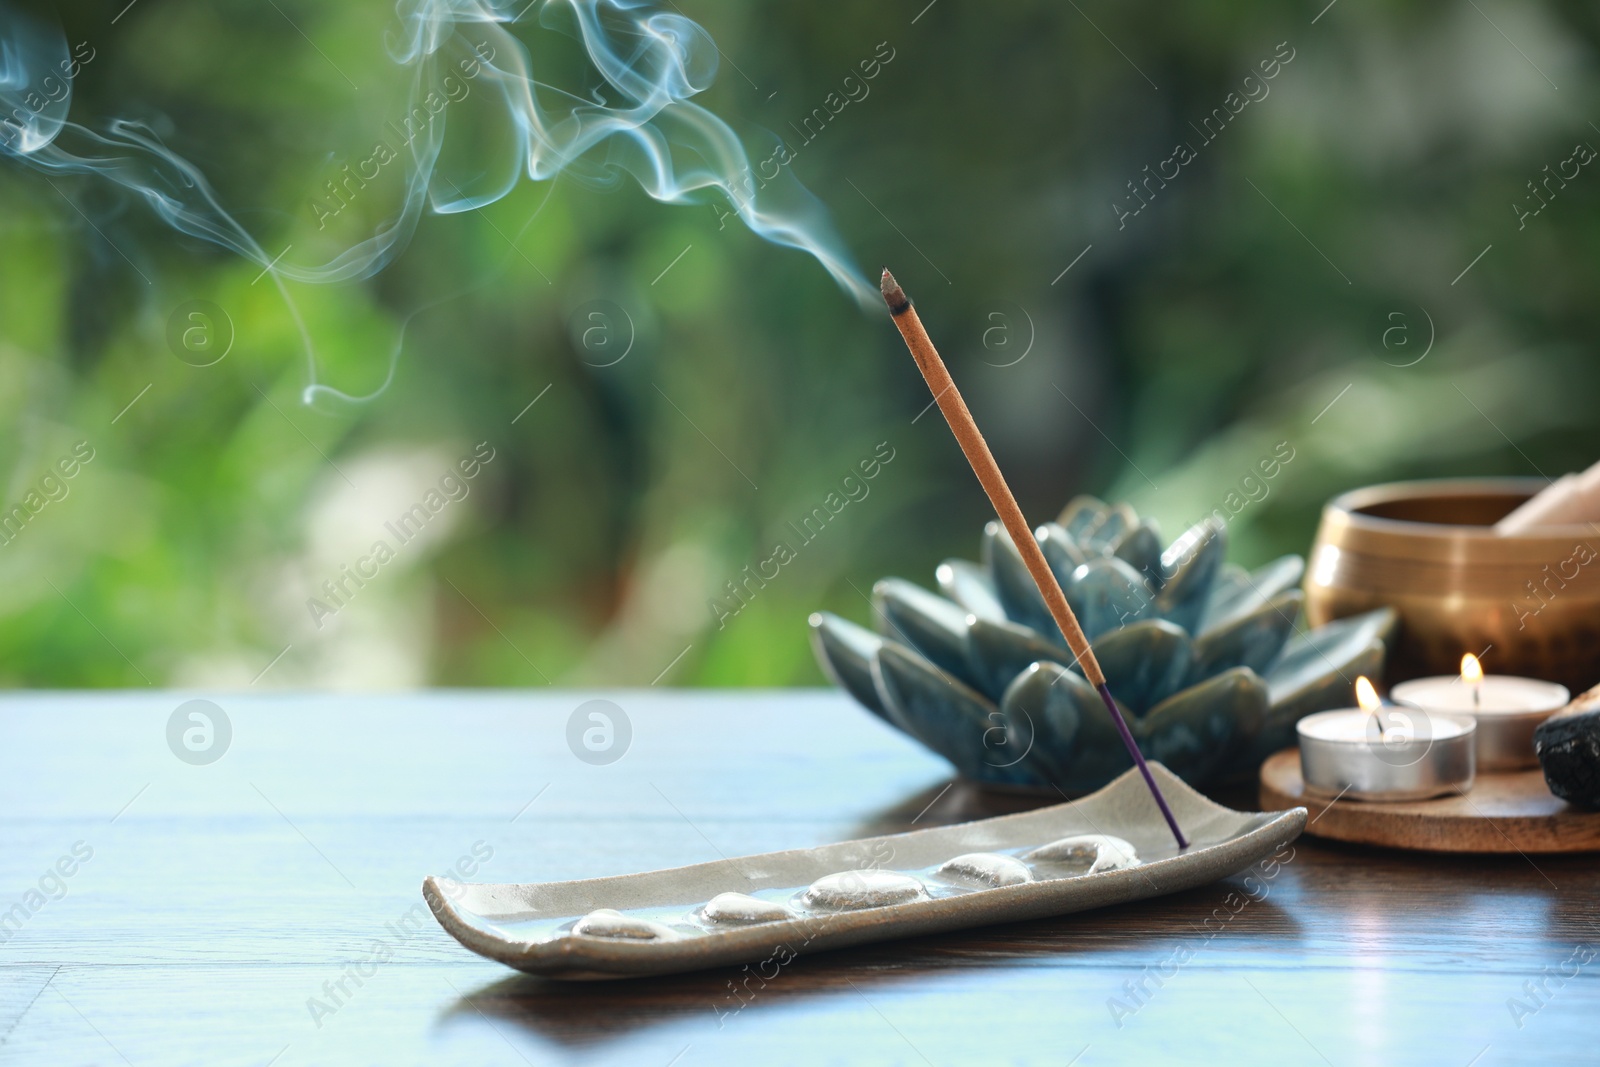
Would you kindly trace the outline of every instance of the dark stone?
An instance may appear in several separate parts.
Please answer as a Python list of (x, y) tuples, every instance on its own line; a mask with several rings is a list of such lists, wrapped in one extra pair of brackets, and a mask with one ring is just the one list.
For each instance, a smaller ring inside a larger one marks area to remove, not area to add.
[(1552, 793), (1574, 805), (1593, 810), (1600, 810), (1600, 685), (1590, 690), (1539, 726), (1534, 735), (1534, 745), (1547, 783)]

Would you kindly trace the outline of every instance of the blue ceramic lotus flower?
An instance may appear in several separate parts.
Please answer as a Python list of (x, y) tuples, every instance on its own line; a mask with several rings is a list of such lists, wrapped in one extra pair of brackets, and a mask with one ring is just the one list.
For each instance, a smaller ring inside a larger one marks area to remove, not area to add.
[[(1294, 743), (1298, 719), (1315, 711), (1348, 705), (1356, 676), (1380, 674), (1397, 615), (1385, 608), (1297, 634), (1304, 563), (1299, 556), (1286, 556), (1251, 572), (1225, 562), (1226, 529), (1213, 518), (1195, 525), (1163, 550), (1155, 525), (1139, 519), (1131, 507), (1080, 497), (1035, 534), (1091, 644), (1142, 751), (1197, 786), (1252, 774), (1268, 754)], [(881, 579), (873, 590), (875, 632), (824, 612), (810, 616), (815, 656), (832, 679), (865, 707), (948, 759), (965, 777), (994, 786), (1057, 787), (1069, 793), (1088, 793), (1106, 784), (1132, 764), (1097, 693), (1084, 678), (1010, 538), (998, 522), (985, 528), (981, 564), (951, 559), (937, 567), (938, 595), (902, 579)]]

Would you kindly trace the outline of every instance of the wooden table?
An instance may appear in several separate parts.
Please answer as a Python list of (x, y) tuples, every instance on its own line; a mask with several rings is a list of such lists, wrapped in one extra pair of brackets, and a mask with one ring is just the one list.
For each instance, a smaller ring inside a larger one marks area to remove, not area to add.
[[(1246, 886), (1242, 880), (1099, 912), (800, 958), (757, 994), (733, 995), (730, 970), (607, 985), (561, 986), (515, 974), (469, 954), (415, 912), (422, 875), (478, 864), (472, 880), (545, 880), (623, 873), (970, 818), (1023, 806), (949, 785), (946, 766), (832, 693), (436, 693), (408, 696), (242, 696), (217, 698), (233, 728), (227, 753), (209, 766), (183, 763), (167, 747), (167, 720), (189, 693), (16, 695), (0, 704), (0, 1064), (332, 1064), (971, 1064), (1246, 1063), (1359, 1065), (1593, 1064), (1600, 1060), (1600, 858), (1443, 858), (1328, 845), (1303, 837), (1275, 879)], [(566, 722), (580, 702), (611, 698), (631, 720), (632, 743), (620, 761), (591, 766), (568, 750)], [(379, 960), (361, 984), (330, 1000), (347, 962)]]

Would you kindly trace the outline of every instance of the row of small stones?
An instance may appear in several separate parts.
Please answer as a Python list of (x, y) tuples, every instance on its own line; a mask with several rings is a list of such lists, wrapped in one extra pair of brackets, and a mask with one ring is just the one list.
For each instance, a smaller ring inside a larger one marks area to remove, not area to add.
[[(933, 876), (948, 885), (975, 890), (1019, 885), (1036, 880), (1027, 862), (1072, 866), (1079, 875), (1132, 867), (1139, 863), (1133, 846), (1123, 839), (1102, 835), (1082, 835), (1064, 838), (1035, 849), (1018, 858), (992, 853), (967, 853), (947, 861), (934, 870)], [(812, 911), (835, 912), (887, 906), (929, 899), (928, 889), (920, 879), (903, 873), (871, 869), (841, 872), (818, 879), (798, 897), (801, 905)], [(728, 891), (718, 895), (694, 913), (699, 920), (712, 925), (739, 926), (795, 919), (796, 913), (786, 904)], [(648, 941), (674, 940), (684, 935), (671, 927), (609, 909), (597, 909), (573, 923), (571, 934), (613, 940)]]

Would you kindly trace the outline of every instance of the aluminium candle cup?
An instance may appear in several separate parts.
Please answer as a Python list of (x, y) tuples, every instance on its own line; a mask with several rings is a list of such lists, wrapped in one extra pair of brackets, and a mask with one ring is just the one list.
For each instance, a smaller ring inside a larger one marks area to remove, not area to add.
[(1359, 708), (1319, 712), (1303, 718), (1297, 725), (1302, 775), (1307, 790), (1324, 796), (1373, 801), (1421, 800), (1470, 790), (1475, 776), (1475, 721), (1470, 717), (1388, 706), (1379, 710), (1388, 724), (1381, 733), (1372, 713)]
[(1481, 682), (1481, 702), (1475, 706), (1471, 687), (1456, 676), (1440, 676), (1417, 679), (1395, 685), (1389, 694), (1396, 703), (1425, 710), (1471, 716), (1476, 720), (1475, 749), (1476, 769), (1480, 772), (1502, 772), (1532, 769), (1540, 766), (1533, 744), (1533, 735), (1538, 726), (1570, 701), (1570, 691), (1560, 684), (1502, 675), (1486, 675)]

